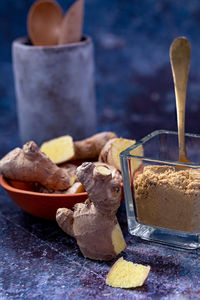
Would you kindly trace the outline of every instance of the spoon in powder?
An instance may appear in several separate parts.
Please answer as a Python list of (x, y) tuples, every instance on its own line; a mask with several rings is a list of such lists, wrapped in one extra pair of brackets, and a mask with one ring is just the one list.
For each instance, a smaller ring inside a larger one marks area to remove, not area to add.
[(177, 37), (172, 43), (170, 47), (170, 60), (173, 77), (175, 93), (176, 102), (177, 118), (178, 132), (179, 154), (179, 161), (185, 163), (190, 163), (187, 157), (186, 151), (185, 140), (185, 118), (186, 96), (189, 70), (190, 66), (191, 49), (189, 41), (184, 37)]

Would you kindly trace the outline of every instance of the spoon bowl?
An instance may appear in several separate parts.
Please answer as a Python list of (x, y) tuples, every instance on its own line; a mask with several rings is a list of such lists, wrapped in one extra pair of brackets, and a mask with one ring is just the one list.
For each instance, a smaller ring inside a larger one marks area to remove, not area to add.
[(60, 29), (60, 33), (59, 37), (58, 44), (63, 45), (61, 44), (66, 44), (78, 42), (81, 40), (82, 34), (83, 21), (84, 9), (84, 0), (76, 0), (71, 6), (68, 10), (63, 19), (63, 21)]
[(33, 45), (38, 46), (48, 46), (57, 45), (59, 40), (60, 30), (63, 18), (63, 12), (62, 8), (58, 4), (58, 3), (52, 0), (41, 0), (34, 2), (32, 6), (30, 7), (27, 19), (27, 23), (28, 33), (30, 38)]

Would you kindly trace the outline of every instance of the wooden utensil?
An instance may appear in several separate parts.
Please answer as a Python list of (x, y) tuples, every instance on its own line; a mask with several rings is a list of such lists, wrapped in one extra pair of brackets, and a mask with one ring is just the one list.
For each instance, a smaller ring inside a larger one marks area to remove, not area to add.
[(65, 44), (74, 43), (80, 41), (82, 36), (83, 19), (84, 13), (84, 0), (76, 0), (78, 1), (74, 2), (67, 12), (64, 18), (61, 26), (58, 44)]
[(172, 43), (170, 47), (170, 60), (173, 77), (174, 83), (176, 103), (177, 117), (178, 132), (179, 152), (179, 162), (190, 163), (187, 157), (185, 143), (185, 116), (186, 96), (190, 63), (191, 50), (189, 41), (184, 37), (177, 37)]
[(41, 0), (34, 2), (30, 9), (28, 14), (27, 23), (28, 33), (33, 45), (38, 46), (46, 46), (57, 45), (59, 40), (61, 24), (62, 24), (64, 14), (62, 8), (58, 4), (58, 3), (52, 0)]

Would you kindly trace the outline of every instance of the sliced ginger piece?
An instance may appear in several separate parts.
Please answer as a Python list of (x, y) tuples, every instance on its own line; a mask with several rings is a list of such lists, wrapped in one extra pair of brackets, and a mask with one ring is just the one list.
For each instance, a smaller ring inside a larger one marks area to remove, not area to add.
[(118, 223), (114, 226), (114, 230), (113, 228), (111, 235), (112, 243), (113, 244), (116, 255), (117, 255), (123, 251), (127, 246), (122, 233), (121, 229), (119, 225), (119, 223)]
[(133, 288), (137, 287), (142, 286), (147, 279), (150, 270), (150, 266), (146, 266), (139, 264), (135, 264), (129, 261), (124, 260), (121, 256), (115, 263), (112, 267), (107, 275), (106, 280), (106, 284), (113, 287), (128, 288)]
[[(114, 138), (110, 140), (109, 140), (104, 147), (101, 152), (99, 158), (99, 160), (110, 165), (114, 167), (118, 170), (121, 171), (120, 157), (120, 153), (129, 147), (135, 144), (135, 140), (120, 138)], [(132, 171), (136, 170), (139, 166), (141, 164), (141, 160), (135, 158), (131, 160), (132, 167)], [(134, 152), (130, 154), (141, 156), (143, 155), (143, 150), (142, 146), (135, 149), (134, 148)]]
[(66, 192), (66, 194), (75, 194), (85, 192), (85, 190), (83, 186), (80, 182), (75, 182)]
[(96, 170), (103, 175), (110, 175), (111, 174), (111, 170), (104, 166), (98, 165), (100, 166), (96, 166)]
[(54, 163), (59, 164), (63, 163), (73, 158), (75, 154), (74, 145), (72, 137), (68, 135), (64, 136), (62, 136), (48, 141), (43, 143), (40, 148), (41, 152), (45, 153)]

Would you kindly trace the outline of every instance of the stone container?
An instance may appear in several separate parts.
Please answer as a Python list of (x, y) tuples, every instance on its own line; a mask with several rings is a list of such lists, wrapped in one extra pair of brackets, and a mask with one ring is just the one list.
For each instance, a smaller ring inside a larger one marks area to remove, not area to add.
[(45, 141), (60, 136), (69, 134), (76, 140), (90, 136), (96, 132), (96, 108), (95, 97), (94, 74), (94, 65), (93, 44), (90, 37), (86, 36), (79, 42), (67, 45), (51, 46), (32, 46), (27, 38), (19, 38), (12, 42), (12, 56), (17, 107), (19, 130), (22, 143), (33, 140), (39, 145)]

